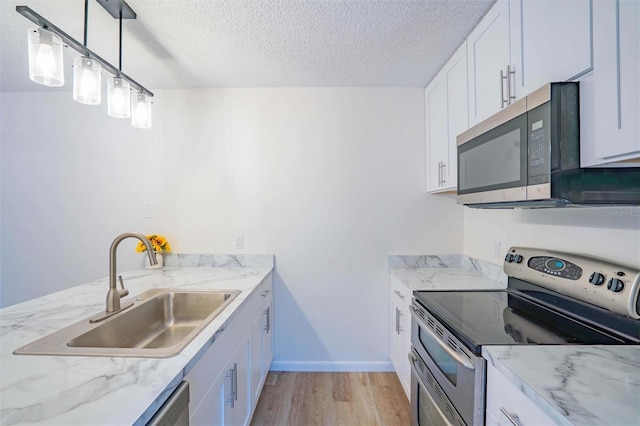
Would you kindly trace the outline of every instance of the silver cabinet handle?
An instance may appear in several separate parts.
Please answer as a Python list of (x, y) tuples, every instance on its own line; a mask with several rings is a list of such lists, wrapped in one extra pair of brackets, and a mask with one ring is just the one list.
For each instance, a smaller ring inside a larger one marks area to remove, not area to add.
[(399, 311), (397, 307), (395, 309), (395, 328), (396, 334), (399, 334)]
[(423, 321), (417, 314), (414, 307), (410, 306), (410, 310), (414, 319), (419, 323), (421, 328), (431, 336), (441, 349), (442, 349), (458, 363), (471, 370), (475, 370), (474, 365), (468, 360), (464, 358), (458, 353), (456, 352), (446, 344), (441, 341), (440, 337), (435, 334), (428, 326), (424, 325)]
[(501, 412), (510, 422), (512, 424), (515, 426), (522, 426), (520, 422), (519, 416), (516, 414), (512, 414), (508, 413), (504, 407), (501, 407), (500, 410)]
[[(505, 107), (505, 104), (508, 104), (508, 99), (505, 99), (504, 92), (504, 88), (505, 80), (507, 80), (509, 76), (505, 76), (504, 72), (501, 68), (500, 73), (500, 93), (501, 109)], [(506, 81), (507, 85), (509, 81)]]
[[(507, 96), (508, 104), (511, 105), (513, 100), (515, 102), (516, 97), (515, 96), (515, 66), (511, 67), (510, 65), (507, 65)], [(511, 83), (512, 77), (513, 75), (513, 85), (514, 89), (512, 94), (511, 88), (512, 82)]]
[(397, 290), (396, 290), (394, 290), (394, 291), (399, 298), (403, 300), (406, 298), (401, 294), (401, 292)]
[(445, 172), (446, 168), (446, 163), (444, 162), (442, 162), (442, 185), (444, 186), (446, 182)]
[(229, 407), (234, 408), (237, 397), (237, 363), (234, 363), (234, 367), (229, 369), (228, 374), (227, 372), (226, 377), (230, 379), (230, 385), (231, 389), (229, 397), (225, 402), (231, 403)]
[(266, 316), (266, 324), (264, 328), (267, 334), (270, 332), (270, 307), (267, 307), (267, 308), (264, 313)]
[(398, 334), (399, 334), (403, 331), (402, 324), (402, 318), (403, 314), (401, 310), (397, 309), (398, 311)]
[(440, 418), (446, 426), (453, 426), (453, 423), (449, 421), (449, 420), (441, 410), (431, 395), (427, 390), (428, 388), (423, 381), (420, 376), (415, 365), (416, 360), (413, 354), (409, 352), (408, 356), (413, 375), (416, 377), (417, 381), (421, 388), (425, 390), (424, 394), (430, 399), (431, 404), (437, 411)]

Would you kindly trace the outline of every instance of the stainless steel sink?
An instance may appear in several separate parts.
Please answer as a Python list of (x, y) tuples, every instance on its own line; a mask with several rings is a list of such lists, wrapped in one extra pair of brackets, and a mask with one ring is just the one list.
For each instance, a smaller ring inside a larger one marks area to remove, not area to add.
[(155, 289), (144, 293), (137, 297), (133, 306), (102, 322), (91, 324), (90, 317), (18, 349), (13, 353), (19, 355), (56, 355), (146, 357), (161, 358), (175, 356), (225, 308), (240, 292), (236, 290), (201, 291), (193, 290)]

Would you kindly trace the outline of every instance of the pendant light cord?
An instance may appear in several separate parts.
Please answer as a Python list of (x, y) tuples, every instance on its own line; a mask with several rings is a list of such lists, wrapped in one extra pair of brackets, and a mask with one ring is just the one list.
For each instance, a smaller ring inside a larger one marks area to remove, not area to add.
[(88, 30), (88, 0), (85, 0), (84, 19), (84, 44), (85, 48), (87, 46)]
[(122, 69), (122, 10), (121, 8), (119, 15), (119, 71), (123, 70)]

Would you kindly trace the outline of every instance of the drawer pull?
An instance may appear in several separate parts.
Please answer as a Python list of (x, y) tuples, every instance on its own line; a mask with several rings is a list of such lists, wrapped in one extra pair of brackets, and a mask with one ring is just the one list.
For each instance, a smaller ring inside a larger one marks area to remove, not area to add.
[(401, 293), (400, 291), (396, 290), (394, 290), (394, 291), (398, 297), (404, 300), (405, 298)]
[(505, 407), (501, 407), (500, 410), (501, 412), (510, 422), (512, 424), (515, 426), (523, 426), (520, 422), (519, 416), (516, 414), (512, 414), (506, 411)]

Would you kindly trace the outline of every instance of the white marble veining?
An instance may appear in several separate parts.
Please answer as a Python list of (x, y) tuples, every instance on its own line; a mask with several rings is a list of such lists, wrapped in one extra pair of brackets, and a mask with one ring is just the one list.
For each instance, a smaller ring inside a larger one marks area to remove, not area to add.
[(210, 267), (274, 267), (274, 262), (273, 255), (267, 255), (239, 254), (235, 255), (217, 254), (181, 254), (168, 254), (164, 256), (165, 265), (170, 266), (187, 266)]
[(640, 346), (614, 346), (552, 345), (538, 346), (528, 345), (526, 346), (483, 346), (483, 357), (526, 395), (541, 409), (558, 424), (573, 425), (640, 425)]
[[(0, 424), (95, 425), (99, 424), (118, 425), (145, 424), (181, 381), (186, 373), (213, 342), (216, 336), (242, 307), (249, 294), (272, 270), (273, 256), (257, 260), (260, 266), (208, 267), (168, 266), (159, 270), (123, 272), (124, 283), (133, 297), (151, 288), (213, 289), (237, 289), (242, 291), (221, 314), (217, 317), (176, 357), (161, 359), (102, 357), (38, 356), (20, 356), (11, 354), (17, 348), (103, 310), (108, 286), (107, 278), (5, 308), (0, 311)], [(233, 265), (247, 264), (235, 256), (223, 256), (212, 260), (212, 264)], [(209, 263), (206, 256), (200, 259)]]
[(473, 290), (504, 289), (507, 285), (507, 277), (502, 270), (501, 266), (460, 255), (435, 255), (411, 256), (391, 255), (389, 259), (389, 272), (411, 290)]

